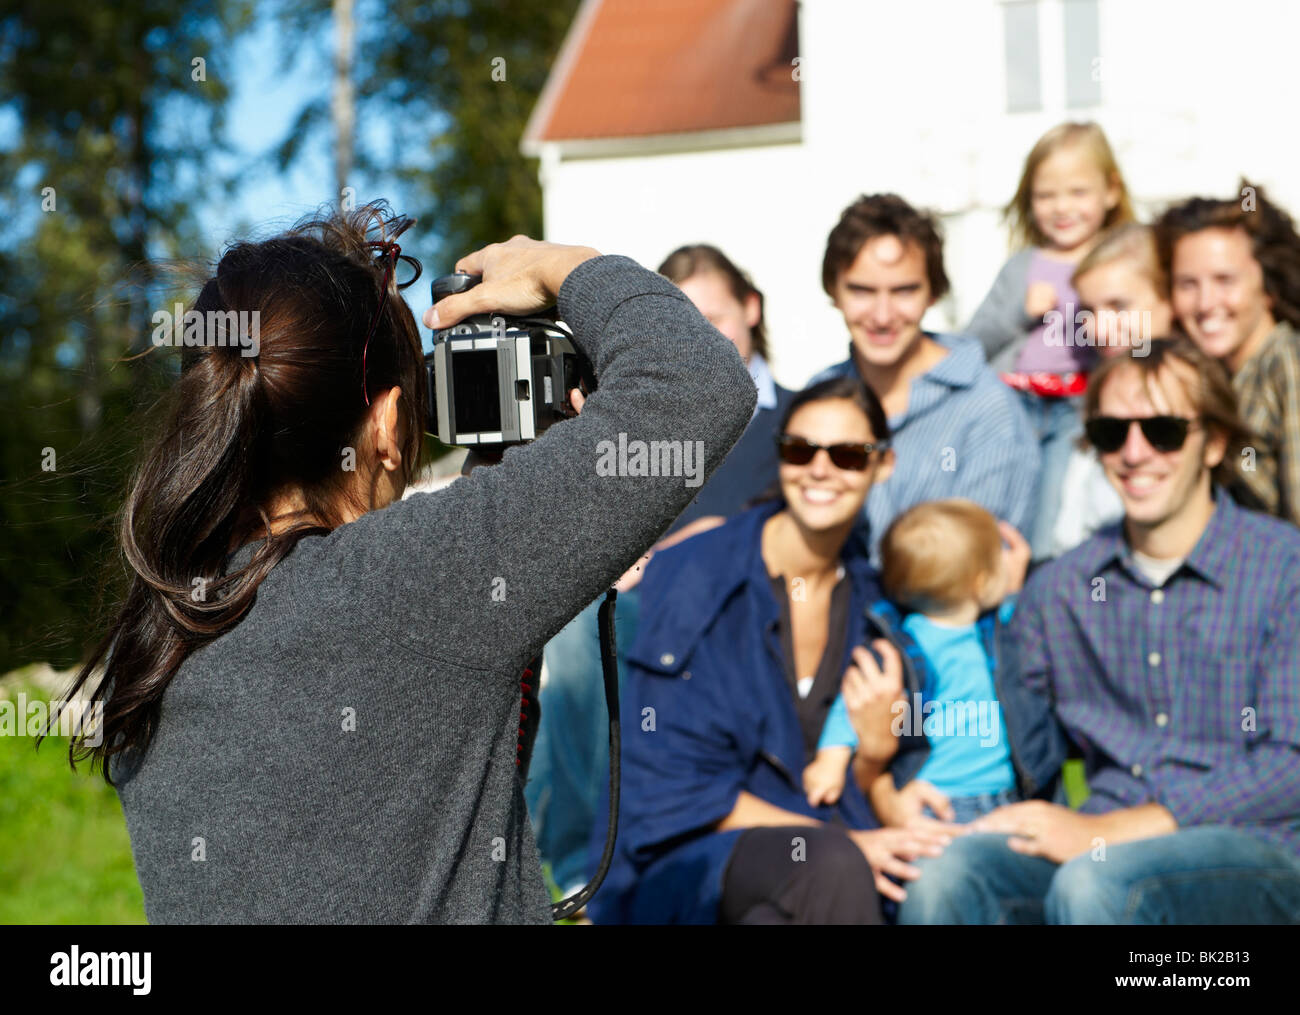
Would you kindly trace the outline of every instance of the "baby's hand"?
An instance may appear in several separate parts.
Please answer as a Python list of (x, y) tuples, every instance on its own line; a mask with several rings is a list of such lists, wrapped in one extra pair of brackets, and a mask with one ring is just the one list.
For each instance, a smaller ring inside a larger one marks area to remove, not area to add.
[(803, 775), (803, 784), (810, 806), (832, 805), (838, 801), (845, 785), (847, 766), (852, 755), (852, 749), (848, 747), (827, 747), (819, 750), (814, 760), (805, 769)]
[(1025, 304), (1025, 314), (1031, 318), (1040, 318), (1057, 306), (1057, 296), (1055, 287), (1049, 282), (1040, 282), (1031, 283), (1027, 290)]

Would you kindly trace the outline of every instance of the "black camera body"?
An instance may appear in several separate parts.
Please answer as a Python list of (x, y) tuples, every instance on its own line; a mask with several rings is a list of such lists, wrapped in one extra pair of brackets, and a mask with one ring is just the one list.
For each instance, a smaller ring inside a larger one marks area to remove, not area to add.
[[(447, 444), (482, 448), (530, 442), (556, 422), (576, 414), (567, 394), (573, 387), (588, 393), (596, 388), (589, 362), (574, 344), (569, 330), (546, 315), (522, 317), (496, 313), (473, 315), (453, 327), (434, 332), (432, 352), (425, 356), (428, 398), (427, 415), (439, 440)], [(436, 278), (432, 284), (432, 302), (475, 287), (482, 276), (457, 273)]]

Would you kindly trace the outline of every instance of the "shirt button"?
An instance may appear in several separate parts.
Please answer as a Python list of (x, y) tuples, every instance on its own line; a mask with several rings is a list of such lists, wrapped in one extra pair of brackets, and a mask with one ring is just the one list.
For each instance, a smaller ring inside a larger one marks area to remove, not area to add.
[(1158, 605), (1164, 601), (1164, 593), (1162, 589), (1156, 589), (1151, 592), (1150, 600), (1153, 604)]
[(660, 658), (661, 665), (670, 666), (675, 662), (675, 656), (671, 653), (663, 653)]
[(1169, 723), (1169, 716), (1162, 712), (1155, 715), (1155, 721), (1156, 725), (1163, 728)]
[(1143, 770), (1142, 766), (1139, 764), (1135, 764), (1131, 766), (1131, 772), (1134, 777), (1141, 777)]
[(1151, 652), (1148, 657), (1148, 663), (1152, 666), (1158, 666), (1161, 661), (1161, 655), (1157, 652)]

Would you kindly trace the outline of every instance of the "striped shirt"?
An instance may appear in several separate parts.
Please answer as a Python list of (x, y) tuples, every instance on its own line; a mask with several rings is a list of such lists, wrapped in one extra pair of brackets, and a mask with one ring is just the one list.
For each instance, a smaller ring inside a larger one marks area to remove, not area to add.
[(1300, 336), (1287, 322), (1280, 322), (1269, 334), (1261, 347), (1233, 377), (1241, 417), (1257, 436), (1253, 458), (1245, 458), (1239, 471), (1243, 482), (1271, 513), (1300, 526)]
[(1295, 854), (1300, 854), (1300, 531), (1266, 515), (1246, 510), (1218, 490), (1211, 519), (1189, 556), (1159, 589), (1137, 568), (1119, 523), (1106, 528), (1069, 553), (1034, 572), (1022, 593), (1012, 629), (1022, 646), (1022, 677), (1031, 689), (1050, 694), (1056, 714), (1084, 757), (1091, 793), (1082, 810), (1094, 813), (1156, 801), (1170, 811), (1180, 827), (1217, 824), (1239, 826)]
[[(1008, 520), (1024, 533), (1029, 528), (1039, 470), (1038, 442), (1015, 395), (987, 365), (978, 339), (957, 335), (929, 335), (950, 353), (911, 383), (906, 410), (889, 420), (896, 460), (893, 475), (872, 487), (863, 510), (868, 524), (872, 563), (879, 564), (879, 541), (894, 518), (916, 504), (935, 499), (964, 498), (974, 501), (998, 518)], [(860, 377), (850, 345), (850, 358), (818, 374), (810, 384), (841, 376)]]

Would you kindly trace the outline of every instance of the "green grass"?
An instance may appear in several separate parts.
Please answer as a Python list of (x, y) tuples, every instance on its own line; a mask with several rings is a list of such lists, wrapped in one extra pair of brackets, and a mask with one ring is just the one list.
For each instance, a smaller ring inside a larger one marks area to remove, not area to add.
[[(143, 896), (135, 874), (124, 818), (115, 792), (83, 762), (75, 773), (68, 767), (66, 738), (49, 737), (35, 751), (35, 738), (26, 736), (0, 736), (0, 924), (144, 924)], [(23, 690), (29, 701), (50, 699), (46, 692), (9, 685), (11, 701)]]
[[(0, 735), (0, 924), (144, 924), (143, 898), (133, 866), (125, 823), (116, 793), (83, 763), (75, 774), (67, 765), (67, 739), (48, 737), (36, 752), (34, 737)], [(1066, 762), (1063, 778), (1070, 805), (1075, 808), (1089, 795), (1080, 760)], [(7, 684), (11, 700), (22, 690), (29, 700), (49, 700), (46, 692)], [(555, 902), (559, 891), (545, 867), (547, 885)]]

